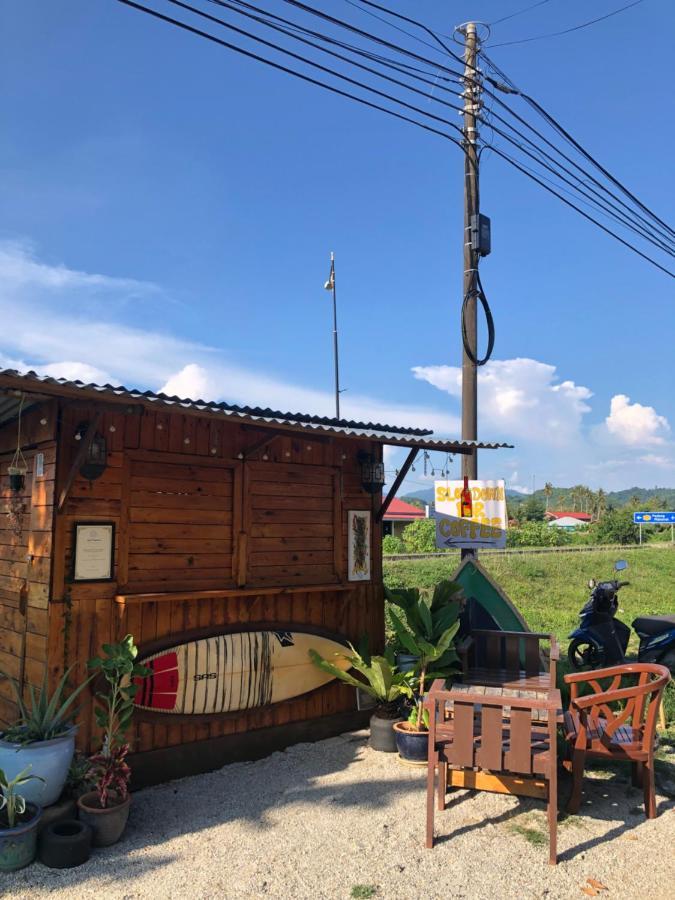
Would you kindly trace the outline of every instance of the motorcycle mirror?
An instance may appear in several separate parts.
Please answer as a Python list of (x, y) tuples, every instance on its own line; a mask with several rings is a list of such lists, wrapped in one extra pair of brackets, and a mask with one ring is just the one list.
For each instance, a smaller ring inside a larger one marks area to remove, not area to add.
[(614, 569), (617, 571), (621, 571), (627, 568), (628, 567), (628, 563), (624, 560), (619, 560), (614, 564)]
[(595, 579), (591, 578), (588, 582), (588, 586), (591, 590), (592, 589), (596, 586), (596, 582)]

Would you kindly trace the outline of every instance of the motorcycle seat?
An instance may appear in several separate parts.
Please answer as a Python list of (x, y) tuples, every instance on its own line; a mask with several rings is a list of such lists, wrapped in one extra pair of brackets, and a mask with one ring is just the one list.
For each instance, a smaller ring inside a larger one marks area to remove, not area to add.
[(675, 628), (675, 615), (655, 615), (636, 618), (631, 624), (637, 633), (652, 636), (666, 632)]

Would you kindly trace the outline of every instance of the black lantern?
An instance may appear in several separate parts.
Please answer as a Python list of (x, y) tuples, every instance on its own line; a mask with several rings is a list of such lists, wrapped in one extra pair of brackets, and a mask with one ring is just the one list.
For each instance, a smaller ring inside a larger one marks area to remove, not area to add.
[(365, 451), (360, 451), (358, 455), (358, 460), (361, 466), (361, 479), (363, 488), (367, 493), (375, 494), (380, 492), (385, 482), (385, 475), (384, 464), (375, 460), (373, 455)]
[[(90, 481), (96, 480), (105, 472), (107, 465), (107, 450), (105, 438), (97, 432), (91, 441), (84, 459), (79, 469), (79, 473), (85, 478)], [(89, 426), (85, 423), (80, 425), (76, 434), (76, 440), (83, 440)]]

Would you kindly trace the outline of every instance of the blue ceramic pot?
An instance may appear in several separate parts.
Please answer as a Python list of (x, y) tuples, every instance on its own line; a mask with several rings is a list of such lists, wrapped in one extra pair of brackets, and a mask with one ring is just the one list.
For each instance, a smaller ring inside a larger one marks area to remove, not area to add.
[(11, 828), (4, 828), (0, 826), (0, 872), (10, 872), (23, 868), (33, 862), (36, 855), (36, 851), (39, 821), (42, 815), (42, 809), (35, 804), (28, 803), (26, 809), (30, 816), (28, 820), (20, 823)]
[(396, 666), (399, 672), (410, 672), (414, 671), (419, 660), (419, 656), (405, 653), (396, 653), (395, 660)]
[(55, 739), (24, 744), (15, 744), (0, 738), (0, 767), (10, 780), (27, 767), (31, 765), (30, 774), (41, 777), (44, 781), (32, 780), (21, 787), (21, 795), (29, 802), (43, 806), (48, 806), (56, 802), (61, 795), (74, 753), (77, 726), (72, 726), (67, 733)]
[(407, 721), (394, 724), (394, 730), (397, 748), (402, 759), (413, 762), (423, 762), (427, 760), (428, 756), (428, 731), (412, 731)]

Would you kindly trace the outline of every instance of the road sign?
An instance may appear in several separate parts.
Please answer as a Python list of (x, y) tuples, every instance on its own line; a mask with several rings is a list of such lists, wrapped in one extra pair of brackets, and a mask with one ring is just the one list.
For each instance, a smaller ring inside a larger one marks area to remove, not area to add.
[(652, 525), (675, 524), (675, 511), (668, 511), (664, 512), (633, 512), (633, 524), (648, 524)]

